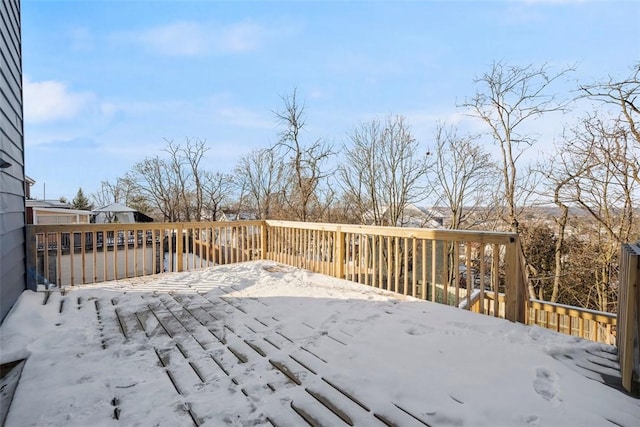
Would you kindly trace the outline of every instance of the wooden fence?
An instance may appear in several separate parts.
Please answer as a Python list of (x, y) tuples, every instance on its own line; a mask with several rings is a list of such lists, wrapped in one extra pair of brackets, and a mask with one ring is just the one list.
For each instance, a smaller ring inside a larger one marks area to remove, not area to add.
[(628, 391), (640, 396), (640, 293), (639, 289), (640, 283), (640, 242), (636, 244), (625, 244), (621, 246), (620, 263), (620, 276), (618, 306), (618, 339), (617, 344), (623, 387)]
[(511, 233), (421, 229), (275, 221), (241, 221), (234, 222), (32, 225), (27, 226), (29, 289), (36, 289), (39, 284), (75, 285), (204, 268), (209, 266), (261, 259), (267, 259), (422, 299), (450, 305), (497, 317), (533, 324), (589, 339), (610, 343), (614, 342), (616, 315), (537, 301), (529, 301), (526, 292), (526, 280), (517, 234)]

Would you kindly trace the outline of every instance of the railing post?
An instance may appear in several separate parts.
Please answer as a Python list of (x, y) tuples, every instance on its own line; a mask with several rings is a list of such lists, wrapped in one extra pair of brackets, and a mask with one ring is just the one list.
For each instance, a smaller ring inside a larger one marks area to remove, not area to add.
[(179, 272), (183, 271), (183, 240), (184, 236), (183, 235), (183, 223), (177, 223), (176, 226), (176, 271)]
[(530, 299), (528, 287), (529, 283), (529, 278), (526, 266), (526, 260), (522, 251), (520, 243), (518, 243), (518, 250), (517, 254), (518, 268), (517, 276), (519, 293), (520, 297), (519, 301), (519, 305), (521, 312), (521, 322), (525, 324), (529, 324), (530, 316)]
[(635, 395), (640, 395), (640, 357), (640, 315), (639, 311), (640, 301), (640, 292), (638, 288), (640, 284), (640, 245), (623, 244), (621, 248), (620, 261), (620, 283), (617, 319), (617, 333), (616, 340), (620, 365), (622, 384), (627, 391)]
[[(37, 291), (37, 246), (35, 228), (31, 225), (27, 225), (26, 228), (25, 242), (26, 250), (26, 287), (28, 290)], [(46, 257), (47, 251), (45, 247), (44, 253)]]
[(524, 323), (524, 295), (518, 259), (519, 240), (515, 237), (511, 237), (509, 242), (505, 246), (505, 291), (506, 295), (505, 302), (505, 318), (510, 321)]
[(267, 253), (268, 241), (267, 230), (268, 228), (266, 220), (263, 220), (261, 226), (261, 255), (259, 259), (264, 260), (268, 259)]
[(335, 248), (334, 267), (335, 277), (340, 278), (344, 278), (345, 254), (345, 248), (344, 233), (342, 232), (340, 227), (337, 227), (335, 233)]

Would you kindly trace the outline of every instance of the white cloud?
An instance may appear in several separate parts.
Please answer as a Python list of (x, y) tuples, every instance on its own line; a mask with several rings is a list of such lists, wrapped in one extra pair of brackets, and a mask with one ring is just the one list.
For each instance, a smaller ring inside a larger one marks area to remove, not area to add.
[(534, 24), (540, 22), (544, 22), (546, 14), (553, 10), (554, 6), (581, 5), (591, 0), (510, 0), (507, 2), (508, 6), (501, 17), (501, 22), (511, 25)]
[(151, 51), (170, 56), (199, 56), (218, 53), (238, 53), (252, 51), (260, 47), (267, 34), (263, 27), (250, 21), (246, 21), (224, 26), (220, 26), (210, 23), (202, 23), (190, 21), (180, 21), (138, 32), (117, 33), (111, 37), (117, 41), (132, 41)]
[(62, 120), (68, 120), (78, 116), (89, 107), (95, 99), (95, 95), (90, 92), (71, 92), (65, 83), (51, 80), (47, 81), (32, 82), (25, 75), (23, 85), (25, 122), (38, 123), (52, 122)]
[(190, 22), (178, 22), (144, 31), (137, 36), (138, 41), (151, 50), (164, 54), (174, 56), (193, 56), (200, 55), (207, 52), (208, 48), (208, 36), (201, 25)]
[(584, 3), (589, 0), (515, 0), (517, 2), (522, 2), (526, 4), (559, 4), (580, 3)]
[(240, 107), (227, 106), (227, 107), (216, 108), (214, 114), (224, 122), (236, 126), (261, 129), (273, 129), (275, 121), (264, 114)]
[(238, 52), (242, 52), (254, 50), (258, 48), (265, 35), (262, 27), (254, 23), (248, 22), (244, 22), (229, 26), (223, 29), (221, 36), (218, 41), (218, 47), (223, 50)]
[(93, 50), (94, 46), (94, 40), (93, 35), (89, 29), (85, 27), (79, 27), (72, 29), (69, 35), (72, 49), (79, 52), (85, 52)]
[(323, 89), (315, 88), (310, 91), (308, 96), (312, 99), (321, 99), (329, 97), (327, 96), (329, 95), (322, 90)]
[(110, 118), (121, 113), (128, 116), (138, 116), (168, 112), (166, 113), (186, 108), (183, 102), (177, 101), (151, 102), (143, 101), (117, 101), (113, 102), (105, 102), (100, 105), (100, 110), (103, 116)]

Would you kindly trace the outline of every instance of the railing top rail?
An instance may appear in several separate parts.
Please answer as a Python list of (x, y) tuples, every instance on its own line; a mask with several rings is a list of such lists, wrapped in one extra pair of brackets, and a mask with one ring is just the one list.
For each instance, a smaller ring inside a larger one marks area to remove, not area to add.
[(495, 243), (502, 244), (515, 242), (518, 237), (518, 233), (506, 232), (499, 232), (468, 230), (456, 230), (413, 228), (382, 226), (354, 225), (348, 224), (299, 222), (293, 221), (266, 220), (268, 226), (313, 230), (334, 231), (340, 231), (350, 233), (413, 238), (420, 238), (434, 240), (461, 241), (470, 241), (484, 243)]
[[(198, 221), (174, 223), (179, 224), (184, 228), (191, 228), (214, 227), (221, 227), (254, 226), (261, 226), (266, 222), (262, 220), (239, 220), (237, 221)], [(165, 224), (163, 223), (156, 223), (159, 224)], [(173, 224), (171, 223), (165, 223), (168, 224)]]
[(586, 318), (606, 323), (615, 323), (618, 314), (614, 313), (605, 312), (572, 306), (556, 303), (534, 299), (530, 299), (530, 306), (531, 308), (563, 314)]
[(106, 231), (123, 230), (142, 230), (173, 229), (180, 228), (185, 229), (211, 227), (217, 228), (241, 226), (260, 226), (265, 224), (269, 226), (334, 232), (339, 231), (350, 233), (435, 240), (504, 244), (515, 242), (518, 237), (517, 233), (468, 230), (452, 230), (359, 225), (331, 223), (322, 223), (270, 220), (265, 221), (259, 220), (252, 221), (231, 221), (220, 222), (216, 221), (184, 222), (126, 223), (82, 224), (46, 224), (26, 225), (37, 233)]
[[(54, 233), (61, 232), (63, 233), (74, 232), (114, 231), (125, 230), (131, 230), (135, 229), (140, 230), (149, 230), (161, 228), (156, 225), (159, 223), (128, 223), (84, 224), (73, 223), (69, 224), (32, 224), (26, 225), (27, 229), (31, 229), (35, 231), (35, 233)], [(151, 224), (156, 224), (155, 226)]]
[(32, 228), (36, 233), (73, 232), (107, 231), (122, 230), (142, 230), (175, 229), (180, 228), (185, 229), (211, 227), (218, 228), (240, 226), (259, 226), (264, 224), (264, 221), (235, 221), (231, 222), (223, 221), (180, 222), (163, 222), (141, 223), (118, 223), (80, 224), (76, 223), (66, 224), (29, 224), (26, 228)]

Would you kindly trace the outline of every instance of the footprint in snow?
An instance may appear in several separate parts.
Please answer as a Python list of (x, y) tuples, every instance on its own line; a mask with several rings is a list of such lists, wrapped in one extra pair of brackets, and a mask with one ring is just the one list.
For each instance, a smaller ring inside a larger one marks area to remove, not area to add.
[(416, 336), (420, 336), (425, 334), (426, 332), (425, 330), (415, 327), (409, 327), (405, 332), (409, 335)]
[(536, 378), (533, 383), (534, 390), (543, 398), (548, 401), (555, 399), (558, 391), (557, 376), (554, 372), (546, 368), (541, 367), (536, 369)]

